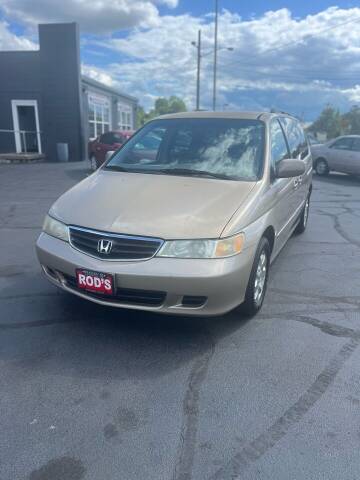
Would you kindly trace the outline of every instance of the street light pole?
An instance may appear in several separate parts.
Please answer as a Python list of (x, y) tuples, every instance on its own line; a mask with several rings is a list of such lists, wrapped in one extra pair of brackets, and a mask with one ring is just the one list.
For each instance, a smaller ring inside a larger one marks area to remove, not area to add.
[(217, 44), (218, 38), (217, 40), (218, 34), (218, 0), (215, 0), (215, 23), (214, 44), (214, 54), (213, 85), (213, 111), (217, 110), (216, 109), (216, 88), (217, 66)]
[(201, 58), (201, 30), (199, 30), (198, 33), (197, 54), (197, 75), (196, 96), (196, 110), (198, 111), (200, 108), (200, 78)]
[(197, 48), (197, 70), (196, 91), (196, 110), (200, 110), (200, 79), (201, 59), (201, 30), (199, 30), (198, 33), (198, 39), (197, 43), (194, 41), (191, 42), (192, 45)]

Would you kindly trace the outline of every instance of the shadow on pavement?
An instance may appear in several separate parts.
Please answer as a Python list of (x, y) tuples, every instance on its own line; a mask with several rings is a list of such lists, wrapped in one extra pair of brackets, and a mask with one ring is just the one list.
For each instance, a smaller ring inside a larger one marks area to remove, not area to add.
[(314, 174), (314, 179), (317, 181), (324, 183), (340, 185), (347, 186), (360, 186), (360, 176), (349, 175), (338, 173), (331, 173), (327, 176), (321, 176)]
[(17, 366), (33, 375), (35, 370), (54, 375), (65, 375), (80, 379), (88, 378), (121, 379), (147, 379), (160, 376), (172, 371), (213, 350), (219, 341), (236, 330), (245, 326), (247, 319), (235, 312), (219, 317), (194, 317), (172, 316), (133, 310), (119, 309), (98, 305), (68, 294), (55, 292), (44, 296), (37, 296), (16, 300), (24, 304), (18, 306), (24, 314), (23, 320), (12, 323), (5, 322), (0, 325), (3, 334), (16, 334), (18, 342), (9, 344), (0, 354), (0, 359), (12, 361)]

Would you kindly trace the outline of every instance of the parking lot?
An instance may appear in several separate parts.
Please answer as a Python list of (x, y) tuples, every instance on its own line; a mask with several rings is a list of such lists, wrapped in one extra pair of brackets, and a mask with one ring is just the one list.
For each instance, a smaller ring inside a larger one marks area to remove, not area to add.
[(291, 239), (272, 267), (267, 297), (262, 312), (252, 320), (246, 320), (234, 313), (210, 319), (161, 316), (156, 314), (102, 307), (59, 291), (42, 276), (35, 254), (34, 246), (45, 214), (52, 203), (60, 194), (88, 174), (85, 164), (0, 165), (0, 480), (7, 480), (157, 480), (302, 479), (353, 480), (359, 478), (360, 407), (360, 180), (336, 174), (315, 179), (308, 230), (302, 235)]

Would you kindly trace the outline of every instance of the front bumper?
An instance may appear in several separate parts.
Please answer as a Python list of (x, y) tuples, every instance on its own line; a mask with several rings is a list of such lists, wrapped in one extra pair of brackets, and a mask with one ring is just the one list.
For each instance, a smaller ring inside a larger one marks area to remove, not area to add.
[[(223, 259), (203, 259), (199, 260), (189, 259), (163, 258), (157, 257), (144, 261), (109, 262), (91, 257), (76, 250), (67, 243), (42, 233), (37, 240), (36, 248), (39, 261), (48, 279), (56, 285), (69, 292), (97, 303), (110, 306), (153, 311), (171, 314), (194, 315), (218, 315), (228, 312), (243, 302), (255, 252), (255, 247), (247, 248), (239, 255)], [(143, 303), (119, 296), (120, 299), (104, 299), (77, 289), (74, 281), (76, 268), (80, 268), (113, 274), (115, 281), (115, 287), (120, 291), (161, 292), (165, 294), (158, 305), (150, 304), (145, 299)], [(191, 305), (184, 301), (184, 296), (199, 297), (204, 300), (201, 304), (195, 302)]]

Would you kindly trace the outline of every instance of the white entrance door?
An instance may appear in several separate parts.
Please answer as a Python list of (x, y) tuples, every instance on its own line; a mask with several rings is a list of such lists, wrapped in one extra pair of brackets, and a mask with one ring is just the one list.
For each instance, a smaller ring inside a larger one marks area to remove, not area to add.
[(37, 100), (12, 100), (12, 107), (13, 123), (15, 139), (16, 153), (42, 153), (41, 144), (41, 140)]

